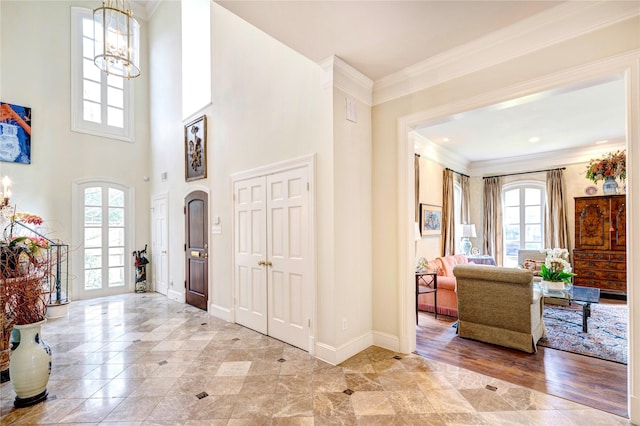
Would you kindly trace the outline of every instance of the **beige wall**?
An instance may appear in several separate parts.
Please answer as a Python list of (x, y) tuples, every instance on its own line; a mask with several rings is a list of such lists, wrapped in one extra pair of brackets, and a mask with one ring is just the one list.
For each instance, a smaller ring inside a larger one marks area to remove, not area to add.
[[(135, 239), (132, 243), (131, 249), (140, 249), (149, 242), (149, 184), (142, 179), (149, 174), (148, 65), (146, 52), (147, 38), (147, 23), (141, 20), (141, 61), (142, 75), (133, 81), (135, 97), (135, 130), (133, 143), (72, 132), (71, 124), (71, 55), (70, 48), (71, 6), (94, 9), (97, 2), (65, 1), (1, 1), (0, 50), (2, 54), (0, 65), (0, 100), (32, 108), (31, 165), (0, 162), (0, 175), (9, 175), (13, 181), (13, 202), (19, 211), (29, 211), (43, 216), (50, 237), (69, 243), (78, 238), (72, 234), (72, 181), (87, 178), (106, 178), (115, 180), (135, 189)], [(75, 245), (69, 259), (81, 261), (82, 251)], [(72, 300), (75, 293), (73, 280), (70, 286)], [(133, 280), (133, 268), (127, 272)]]
[[(443, 205), (442, 198), (443, 172), (445, 168), (440, 164), (430, 160), (422, 153), (420, 160), (420, 190), (419, 197), (420, 203), (439, 206)], [(417, 258), (423, 257), (430, 260), (441, 255), (441, 236), (423, 236), (417, 243)]]
[[(509, 86), (631, 50), (640, 48), (640, 18), (634, 18), (594, 32), (523, 56), (496, 66), (378, 105), (373, 108), (373, 165), (374, 173), (373, 186), (374, 302), (374, 329), (390, 334), (399, 335), (397, 292), (398, 259), (395, 254), (398, 250), (397, 227), (383, 226), (389, 223), (398, 223), (397, 213), (398, 151), (398, 119), (413, 114), (453, 103)], [(472, 184), (473, 193), (477, 192), (478, 183), (476, 178)]]

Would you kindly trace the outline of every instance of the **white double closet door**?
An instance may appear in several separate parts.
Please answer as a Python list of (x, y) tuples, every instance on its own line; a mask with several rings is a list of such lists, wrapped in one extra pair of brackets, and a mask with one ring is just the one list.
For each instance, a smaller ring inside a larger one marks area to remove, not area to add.
[(310, 237), (308, 168), (302, 167), (234, 182), (235, 284), (235, 317), (237, 323), (300, 348), (307, 350), (309, 343), (313, 288), (310, 267)]

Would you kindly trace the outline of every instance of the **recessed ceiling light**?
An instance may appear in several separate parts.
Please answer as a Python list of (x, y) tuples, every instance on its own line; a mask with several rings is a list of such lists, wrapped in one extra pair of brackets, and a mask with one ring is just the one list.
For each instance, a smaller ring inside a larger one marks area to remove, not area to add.
[(533, 137), (529, 139), (528, 142), (532, 143), (536, 143), (540, 141), (540, 138), (538, 137)]
[(449, 138), (445, 137), (444, 139), (443, 137), (443, 142), (448, 142), (451, 140)]
[(597, 141), (594, 143), (598, 145), (608, 143), (608, 140), (598, 140), (600, 141)]

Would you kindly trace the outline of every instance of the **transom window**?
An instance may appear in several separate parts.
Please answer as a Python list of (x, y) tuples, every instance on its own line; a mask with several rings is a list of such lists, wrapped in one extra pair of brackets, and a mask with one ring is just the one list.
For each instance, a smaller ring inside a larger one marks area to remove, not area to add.
[(132, 82), (126, 79), (104, 73), (94, 63), (94, 28), (92, 10), (83, 8), (72, 7), (72, 30), (71, 34), (72, 58), (72, 130), (86, 133), (129, 141), (133, 141), (132, 92)]
[(545, 189), (544, 185), (539, 183), (521, 183), (503, 187), (503, 228), (504, 248), (503, 265), (511, 267), (517, 266), (518, 258), (518, 250), (522, 249), (533, 250), (543, 250), (544, 227)]

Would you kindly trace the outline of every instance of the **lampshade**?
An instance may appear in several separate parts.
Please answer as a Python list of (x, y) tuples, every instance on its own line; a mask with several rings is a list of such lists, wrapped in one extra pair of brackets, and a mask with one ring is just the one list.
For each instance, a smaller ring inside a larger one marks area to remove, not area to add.
[(93, 14), (94, 28), (94, 43), (95, 53), (94, 62), (100, 69), (108, 74), (128, 78), (134, 78), (140, 75), (139, 63), (140, 33), (140, 26), (134, 17), (128, 0), (103, 0), (101, 7), (95, 9)]
[(468, 237), (474, 238), (477, 236), (476, 233), (476, 229), (474, 224), (463, 224), (462, 227), (462, 237), (465, 237), (470, 238)]

